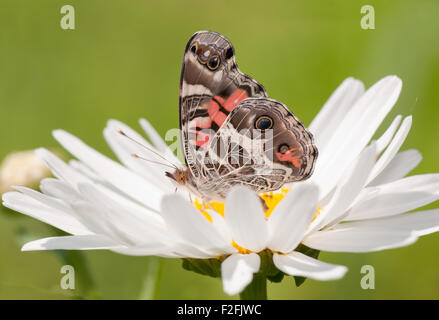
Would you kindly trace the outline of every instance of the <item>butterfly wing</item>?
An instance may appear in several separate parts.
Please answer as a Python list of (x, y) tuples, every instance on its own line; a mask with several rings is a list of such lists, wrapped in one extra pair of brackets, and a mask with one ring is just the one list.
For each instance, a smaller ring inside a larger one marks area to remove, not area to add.
[(267, 98), (248, 98), (239, 103), (229, 115), (210, 142), (209, 147), (204, 154), (204, 165), (202, 175), (208, 178), (199, 190), (213, 198), (224, 198), (228, 190), (235, 185), (246, 185), (256, 192), (261, 193), (280, 189), (285, 183), (306, 180), (312, 173), (318, 152), (314, 144), (312, 135), (290, 110), (278, 101)]
[(180, 123), (182, 147), (186, 163), (190, 169), (194, 178), (199, 180), (202, 166), (200, 159), (212, 137), (223, 124), (227, 117), (240, 102), (249, 97), (267, 97), (266, 92), (262, 85), (258, 83), (250, 77), (240, 72), (235, 62), (234, 49), (230, 41), (218, 33), (207, 31), (195, 33), (187, 44), (184, 55), (180, 83)]

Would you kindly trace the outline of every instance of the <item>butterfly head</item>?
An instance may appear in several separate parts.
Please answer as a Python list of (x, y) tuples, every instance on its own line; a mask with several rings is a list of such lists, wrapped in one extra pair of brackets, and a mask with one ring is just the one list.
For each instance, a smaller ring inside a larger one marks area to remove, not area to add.
[(200, 197), (200, 198), (204, 198), (204, 196), (200, 193), (197, 185), (194, 180), (193, 176), (189, 168), (187, 167), (183, 169), (178, 167), (175, 171), (171, 172), (165, 172), (165, 175), (171, 179), (174, 183), (176, 186), (176, 190), (181, 188), (183, 187), (185, 188), (193, 194)]
[(186, 184), (186, 174), (184, 170), (180, 169), (177, 169), (173, 172), (165, 172), (165, 175), (170, 178), (174, 181), (180, 186), (185, 186)]

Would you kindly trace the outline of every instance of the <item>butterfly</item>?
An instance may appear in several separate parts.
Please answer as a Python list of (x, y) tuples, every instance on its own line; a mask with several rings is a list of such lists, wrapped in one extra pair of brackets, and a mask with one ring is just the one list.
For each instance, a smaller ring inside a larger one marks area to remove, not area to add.
[(224, 201), (228, 192), (233, 186), (240, 185), (247, 186), (259, 194), (280, 189), (286, 183), (305, 180), (312, 174), (318, 151), (313, 141), (313, 136), (289, 109), (280, 102), (269, 98), (263, 86), (249, 76), (242, 73), (235, 62), (235, 51), (230, 41), (219, 33), (208, 31), (201, 31), (194, 34), (187, 44), (184, 54), (180, 82), (179, 111), (180, 119), (180, 135), (186, 167), (177, 169), (173, 172), (166, 172), (167, 176), (186, 188), (205, 202), (212, 201)]

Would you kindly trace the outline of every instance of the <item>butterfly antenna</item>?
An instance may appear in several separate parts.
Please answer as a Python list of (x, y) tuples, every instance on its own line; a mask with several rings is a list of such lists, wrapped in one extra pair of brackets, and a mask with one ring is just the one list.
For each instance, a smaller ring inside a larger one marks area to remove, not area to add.
[(151, 163), (162, 165), (170, 168), (177, 169), (176, 167), (163, 163), (149, 159), (143, 157), (138, 155), (139, 154), (131, 154), (132, 157), (137, 158), (142, 160), (147, 161)]
[(154, 163), (165, 165), (169, 167), (171, 167), (175, 169), (178, 169), (177, 166), (167, 159), (162, 155), (156, 151), (150, 148), (139, 142), (133, 138), (129, 136), (123, 131), (119, 129), (118, 128), (118, 133), (127, 138), (131, 141), (135, 143), (140, 146), (156, 155), (170, 164), (170, 165), (165, 164), (148, 159), (142, 157), (136, 154), (134, 154), (131, 156), (138, 158)]

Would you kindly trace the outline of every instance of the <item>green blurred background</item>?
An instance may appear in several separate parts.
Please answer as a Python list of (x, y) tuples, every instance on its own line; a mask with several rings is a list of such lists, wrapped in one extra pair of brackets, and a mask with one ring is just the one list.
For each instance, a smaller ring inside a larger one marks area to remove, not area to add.
[[(169, 129), (178, 126), (178, 88), (183, 50), (188, 39), (195, 31), (208, 29), (222, 33), (234, 43), (240, 69), (251, 75), (265, 86), (270, 96), (287, 104), (305, 123), (309, 123), (335, 88), (349, 75), (361, 79), (368, 87), (385, 75), (396, 74), (404, 81), (400, 98), (384, 126), (397, 114), (414, 115), (414, 124), (403, 149), (418, 148), (425, 158), (414, 173), (438, 172), (439, 151), (437, 125), (439, 118), (439, 4), (438, 0), (326, 1), (218, 1), (62, 0), (0, 0), (0, 158), (11, 152), (39, 147), (60, 148), (51, 136), (51, 130), (58, 128), (66, 129), (109, 156), (113, 157), (101, 134), (107, 119), (116, 118), (140, 130), (137, 120), (146, 116), (162, 135)], [(308, 280), (298, 289), (290, 277), (279, 284), (269, 284), (268, 294), (271, 299), (439, 299), (439, 233), (422, 238), (411, 247), (366, 254), (321, 253), (322, 260), (348, 266), (350, 270), (342, 280), (329, 282)], [(49, 299), (74, 299), (73, 293), (59, 289), (61, 258), (52, 252), (20, 252), (23, 239), (56, 235), (57, 231), (40, 222), (0, 207), (0, 298)], [(91, 277), (99, 297), (113, 299), (135, 299), (142, 296), (153, 258), (124, 256), (109, 252), (95, 251), (82, 254), (84, 264), (77, 268), (76, 279)], [(179, 260), (164, 260), (156, 297), (160, 299), (216, 299), (225, 298), (220, 281), (183, 270)], [(60, 25), (60, 7), (67, 4), (73, 5), (76, 11), (76, 30), (61, 30)], [(375, 266), (376, 290), (362, 290), (360, 286), (360, 267), (366, 264)], [(375, 30), (360, 29), (361, 7), (367, 3), (375, 8)], [(77, 290), (87, 297), (93, 297), (87, 290), (85, 281), (77, 280)]]

